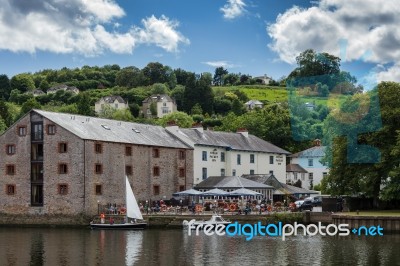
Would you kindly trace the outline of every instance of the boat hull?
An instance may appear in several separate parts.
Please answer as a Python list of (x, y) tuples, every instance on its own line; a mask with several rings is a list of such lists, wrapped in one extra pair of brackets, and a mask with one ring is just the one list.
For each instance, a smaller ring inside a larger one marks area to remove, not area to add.
[(90, 227), (93, 229), (112, 230), (142, 230), (146, 228), (147, 227), (147, 223), (125, 223), (123, 224), (90, 224)]

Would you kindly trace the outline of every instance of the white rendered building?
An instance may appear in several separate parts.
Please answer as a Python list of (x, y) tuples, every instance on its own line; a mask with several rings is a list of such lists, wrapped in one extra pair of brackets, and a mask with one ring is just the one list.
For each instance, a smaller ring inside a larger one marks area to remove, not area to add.
[(308, 172), (305, 177), (305, 180), (301, 180), (302, 182), (302, 187), (308, 189), (310, 188), (310, 184), (315, 185), (319, 184), (324, 176), (328, 174), (329, 168), (321, 162), (325, 155), (325, 151), (326, 147), (324, 146), (320, 146), (320, 142), (321, 141), (317, 140), (314, 147), (308, 149), (297, 153), (290, 156), (291, 160), (291, 164), (296, 164)]
[(210, 176), (236, 176), (260, 174), (274, 174), (280, 182), (285, 182), (286, 178), (286, 157), (289, 152), (244, 131), (236, 133), (228, 132), (222, 132), (207, 130), (203, 130), (203, 128), (182, 129), (177, 126), (169, 126), (166, 129), (188, 145), (194, 148), (194, 185), (198, 184)]

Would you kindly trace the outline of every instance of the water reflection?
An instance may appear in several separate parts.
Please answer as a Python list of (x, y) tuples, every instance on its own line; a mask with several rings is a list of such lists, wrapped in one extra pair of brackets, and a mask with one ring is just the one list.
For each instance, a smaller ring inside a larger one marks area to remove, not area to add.
[(178, 230), (113, 231), (82, 229), (15, 228), (0, 228), (0, 265), (111, 265), (115, 266), (124, 265), (208, 265), (212, 264), (225, 265), (265, 265), (269, 264), (280, 265), (398, 265), (400, 261), (400, 235), (386, 235), (382, 237), (309, 237), (303, 236), (291, 237), (284, 241), (279, 238), (263, 237), (256, 237), (250, 241), (246, 241), (244, 236), (230, 237), (195, 235), (189, 236), (186, 231)]

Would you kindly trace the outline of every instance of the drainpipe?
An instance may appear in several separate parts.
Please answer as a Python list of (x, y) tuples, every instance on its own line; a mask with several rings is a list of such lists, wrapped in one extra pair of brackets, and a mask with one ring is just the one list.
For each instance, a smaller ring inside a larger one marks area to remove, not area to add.
[(83, 141), (84, 147), (84, 154), (83, 158), (84, 162), (83, 169), (84, 175), (83, 173), (84, 182), (83, 189), (84, 189), (83, 193), (84, 191), (84, 200), (83, 204), (85, 216), (87, 214), (86, 205), (86, 140)]

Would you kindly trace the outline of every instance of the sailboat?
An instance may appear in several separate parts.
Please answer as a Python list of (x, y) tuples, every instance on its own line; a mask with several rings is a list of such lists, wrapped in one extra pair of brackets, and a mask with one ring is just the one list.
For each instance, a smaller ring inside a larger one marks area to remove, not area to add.
[(137, 222), (137, 220), (144, 220), (140, 210), (127, 177), (126, 178), (126, 216), (125, 223), (116, 223), (108, 224), (102, 223), (98, 224), (92, 223), (90, 225), (92, 229), (145, 229), (148, 223), (144, 222)]

